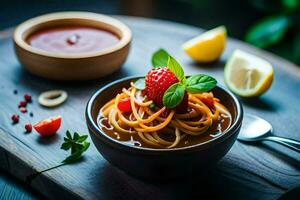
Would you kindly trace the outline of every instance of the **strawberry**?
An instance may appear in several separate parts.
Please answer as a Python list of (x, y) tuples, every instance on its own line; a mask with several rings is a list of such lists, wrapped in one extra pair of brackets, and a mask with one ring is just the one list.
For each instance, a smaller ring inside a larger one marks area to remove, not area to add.
[[(163, 105), (163, 96), (165, 92), (169, 87), (175, 83), (179, 82), (179, 81), (175, 75), (168, 68), (164, 67), (161, 67), (150, 70), (146, 76), (145, 81), (147, 96), (152, 100), (156, 103), (155, 104), (162, 108)], [(187, 108), (188, 98), (188, 96), (186, 92), (183, 101), (177, 106), (176, 110), (179, 112), (185, 112)]]
[(161, 67), (150, 70), (146, 76), (145, 81), (146, 86), (146, 90), (148, 97), (156, 103), (159, 107), (163, 107), (163, 96), (166, 90), (173, 84), (178, 82), (178, 80), (174, 74), (167, 68), (162, 68)]
[(187, 111), (188, 103), (188, 94), (189, 93), (185, 92), (182, 102), (176, 107), (176, 112), (179, 113), (185, 113)]
[[(188, 102), (188, 94), (189, 93), (185, 92), (184, 97), (182, 101), (176, 108), (176, 113), (183, 114), (181, 113), (185, 113), (187, 112)], [(171, 111), (170, 109), (166, 109), (160, 116), (164, 118), (166, 118), (169, 114)]]

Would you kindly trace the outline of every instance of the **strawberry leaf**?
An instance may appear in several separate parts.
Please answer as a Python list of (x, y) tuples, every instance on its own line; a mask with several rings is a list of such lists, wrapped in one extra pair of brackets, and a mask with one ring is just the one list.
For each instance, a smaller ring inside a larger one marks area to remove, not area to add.
[(177, 78), (180, 82), (184, 79), (185, 79), (184, 72), (184, 71), (180, 64), (171, 56), (169, 56), (167, 64), (167, 66), (170, 70), (173, 74), (174, 73)]
[(213, 77), (207, 75), (201, 74), (197, 75), (194, 75), (190, 77), (186, 80), (186, 90), (191, 93), (197, 93), (206, 92), (212, 89), (216, 86), (217, 82)]
[(135, 88), (140, 90), (144, 90), (145, 88), (145, 79), (143, 78), (141, 78), (136, 81), (134, 83)]
[(152, 59), (152, 64), (153, 68), (163, 67), (167, 66), (169, 56), (168, 52), (163, 49), (160, 49), (158, 50), (153, 54)]
[(185, 91), (185, 86), (183, 84), (179, 83), (176, 83), (172, 85), (165, 91), (163, 98), (163, 103), (166, 108), (174, 108), (178, 105), (180, 104), (183, 99)]

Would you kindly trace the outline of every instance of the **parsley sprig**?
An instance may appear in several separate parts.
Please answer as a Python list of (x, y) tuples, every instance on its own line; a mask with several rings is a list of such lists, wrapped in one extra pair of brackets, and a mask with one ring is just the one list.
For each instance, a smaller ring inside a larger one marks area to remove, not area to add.
[(61, 146), (61, 149), (68, 151), (70, 148), (71, 150), (71, 155), (70, 155), (63, 160), (62, 163), (66, 163), (67, 164), (72, 163), (76, 161), (81, 158), (82, 154), (89, 148), (90, 144), (90, 143), (86, 141), (88, 137), (88, 135), (80, 135), (76, 132), (74, 132), (73, 137), (71, 134), (69, 130), (67, 130), (66, 135), (66, 137), (64, 137), (64, 142)]
[(31, 180), (39, 174), (59, 167), (64, 165), (73, 163), (79, 160), (82, 156), (84, 152), (86, 152), (90, 145), (90, 143), (86, 141), (88, 137), (88, 135), (80, 135), (79, 133), (75, 132), (74, 131), (73, 137), (69, 130), (66, 131), (66, 135), (64, 138), (64, 142), (61, 146), (61, 150), (62, 149), (66, 151), (71, 150), (71, 154), (64, 159), (59, 165), (54, 166), (50, 168), (44, 169), (46, 170), (39, 171), (31, 176), (30, 178)]

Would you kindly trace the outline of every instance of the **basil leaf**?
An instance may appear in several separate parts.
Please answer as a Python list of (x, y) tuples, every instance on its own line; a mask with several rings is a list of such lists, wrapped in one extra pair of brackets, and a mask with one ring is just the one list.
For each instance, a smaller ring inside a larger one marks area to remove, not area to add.
[(180, 82), (185, 78), (184, 73), (184, 71), (180, 64), (171, 56), (169, 56), (167, 66), (170, 70), (170, 71), (174, 73), (177, 78)]
[(165, 92), (163, 96), (163, 103), (166, 108), (174, 108), (178, 105), (180, 104), (183, 99), (185, 91), (185, 86), (183, 84), (179, 83), (174, 83), (176, 84), (171, 85)]
[(154, 68), (163, 67), (167, 66), (168, 58), (169, 58), (169, 54), (164, 49), (160, 49), (154, 53), (151, 60), (152, 62), (153, 69)]
[(216, 86), (217, 82), (213, 77), (206, 75), (201, 74), (197, 75), (194, 75), (190, 77), (186, 80), (186, 90), (191, 93), (197, 93), (204, 92), (208, 91), (212, 89)]
[(256, 24), (252, 27), (250, 29), (246, 35), (245, 40), (249, 43), (261, 48), (265, 48), (271, 45), (276, 43), (282, 39), (285, 34), (291, 23), (291, 19), (287, 16), (281, 15), (277, 15), (279, 16), (274, 16), (266, 18)]
[(145, 79), (143, 78), (141, 78), (136, 81), (134, 83), (135, 88), (140, 90), (144, 90), (145, 88)]

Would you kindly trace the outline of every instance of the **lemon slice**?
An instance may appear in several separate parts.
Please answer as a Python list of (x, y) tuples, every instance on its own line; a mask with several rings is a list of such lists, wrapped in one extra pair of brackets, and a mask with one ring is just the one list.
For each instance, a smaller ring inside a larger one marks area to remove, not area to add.
[(219, 27), (215, 28), (204, 33), (184, 43), (182, 47), (185, 52), (193, 59), (198, 62), (210, 62), (214, 61), (219, 58), (223, 51), (225, 46), (226, 40), (226, 29), (223, 25)]
[(237, 49), (233, 53), (227, 62), (225, 66), (225, 70), (224, 74), (225, 82), (229, 89), (236, 94), (242, 97), (255, 97), (260, 95), (264, 93), (271, 86), (274, 74), (272, 65), (267, 61), (254, 55), (245, 52)]

